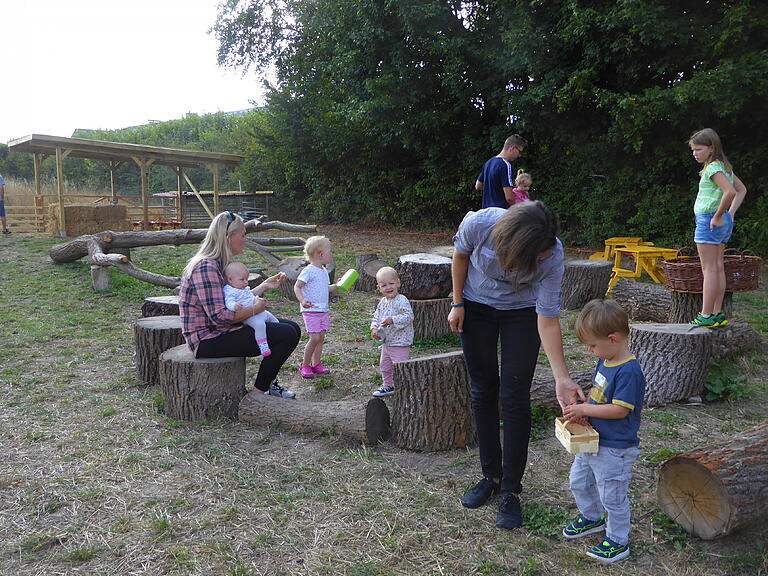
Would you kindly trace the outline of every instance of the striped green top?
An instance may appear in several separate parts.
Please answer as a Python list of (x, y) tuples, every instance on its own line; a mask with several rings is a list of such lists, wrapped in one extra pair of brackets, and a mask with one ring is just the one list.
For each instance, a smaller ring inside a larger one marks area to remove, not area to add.
[(712, 178), (717, 173), (721, 171), (732, 184), (734, 180), (733, 173), (728, 173), (721, 161), (713, 161), (706, 166), (701, 175), (697, 196), (694, 207), (694, 213), (698, 214), (715, 213), (718, 209), (724, 192), (716, 185)]

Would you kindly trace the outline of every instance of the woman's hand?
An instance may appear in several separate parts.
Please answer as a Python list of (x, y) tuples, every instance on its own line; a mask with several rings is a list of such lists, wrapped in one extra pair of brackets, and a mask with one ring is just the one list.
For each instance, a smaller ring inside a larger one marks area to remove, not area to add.
[(268, 290), (275, 289), (279, 288), (280, 284), (286, 279), (286, 275), (282, 272), (279, 273), (265, 279), (261, 284), (252, 290), (252, 293), (257, 296), (259, 296)]
[(448, 323), (450, 328), (452, 332), (457, 333), (461, 333), (463, 330), (463, 323), (465, 315), (465, 311), (464, 307), (452, 307), (449, 313), (448, 318)]
[(254, 298), (254, 302), (251, 308), (253, 313), (250, 315), (255, 315), (262, 312), (266, 310), (267, 306), (267, 300), (260, 297)]
[(556, 397), (561, 409), (565, 413), (566, 407), (576, 404), (580, 400), (583, 402), (587, 400), (581, 387), (569, 377), (566, 379), (555, 379)]
[(714, 215), (710, 221), (710, 231), (713, 231), (715, 227), (719, 227), (724, 225), (725, 223), (722, 215), (720, 216)]

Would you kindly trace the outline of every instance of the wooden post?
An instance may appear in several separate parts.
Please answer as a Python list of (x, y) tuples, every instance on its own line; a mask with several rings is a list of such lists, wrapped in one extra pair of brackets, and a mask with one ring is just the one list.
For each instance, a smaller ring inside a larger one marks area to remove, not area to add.
[(35, 188), (35, 206), (36, 228), (39, 233), (45, 231), (45, 224), (46, 218), (44, 198), (42, 194), (41, 179), (41, 166), (44, 156), (34, 152), (33, 157), (34, 170)]
[(728, 534), (737, 527), (768, 518), (768, 420), (757, 426), (735, 435), (731, 434), (725, 439), (671, 458), (660, 468), (657, 490), (658, 502), (665, 513), (690, 533), (707, 540)]
[(57, 146), (56, 149), (56, 155), (57, 191), (59, 206), (59, 233), (62, 238), (67, 237), (66, 228), (66, 222), (64, 206), (64, 190), (63, 167), (63, 159), (65, 156), (63, 153), (62, 148)]
[(217, 164), (210, 164), (209, 167), (212, 173), (213, 187), (213, 192), (214, 214), (219, 214), (221, 210), (220, 211), (219, 194), (219, 168)]

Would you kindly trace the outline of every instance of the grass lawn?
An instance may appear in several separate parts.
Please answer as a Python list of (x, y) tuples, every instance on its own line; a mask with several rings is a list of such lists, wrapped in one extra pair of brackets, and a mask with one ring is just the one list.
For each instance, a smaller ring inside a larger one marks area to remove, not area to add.
[[(522, 495), (526, 526), (511, 533), (494, 528), (496, 503), (477, 510), (462, 509), (458, 498), (480, 476), (476, 448), (437, 453), (407, 452), (390, 443), (371, 449), (333, 435), (305, 436), (228, 421), (190, 423), (171, 420), (162, 415), (159, 391), (136, 381), (131, 325), (147, 296), (172, 292), (133, 280), (112, 269), (112, 288), (99, 294), (92, 290), (88, 263), (54, 264), (47, 255), (55, 239), (14, 233), (0, 244), (0, 399), (0, 439), (3, 457), (0, 467), (0, 575), (80, 574), (97, 575), (347, 575), (351, 576), (438, 575), (643, 575), (708, 576), (768, 574), (768, 527), (765, 522), (709, 543), (687, 535), (659, 510), (655, 497), (658, 466), (670, 455), (734, 434), (768, 418), (765, 346), (713, 371), (713, 378), (731, 397), (699, 406), (676, 405), (644, 411), (641, 455), (630, 490), (633, 503), (632, 557), (612, 567), (597, 566), (584, 555), (585, 541), (566, 541), (558, 532), (576, 510), (566, 484), (571, 457), (562, 450), (552, 432), (552, 413), (538, 413)], [(366, 334), (377, 296), (351, 291), (332, 306), (333, 329), (328, 335), (324, 361), (333, 371), (329, 377), (305, 382), (297, 373), (305, 338), (281, 373), (281, 383), (316, 403), (351, 397), (365, 400), (379, 383), (378, 352)], [(355, 254), (374, 251), (393, 264), (398, 255), (450, 243), (450, 235), (423, 235), (364, 231), (328, 226), (320, 230), (334, 241), (338, 274), (353, 265)], [(176, 276), (197, 246), (135, 248), (131, 255), (137, 267)], [(768, 332), (768, 293), (764, 284), (759, 292), (734, 296), (734, 311), (764, 335)], [(592, 367), (595, 361), (572, 336), (575, 311), (562, 315), (567, 359), (574, 370)], [(450, 336), (415, 343), (413, 356), (458, 349), (458, 339)], [(298, 305), (272, 293), (269, 307), (274, 314), (299, 320)], [(242, 258), (249, 266), (263, 265), (252, 252)], [(249, 379), (254, 376), (259, 360), (249, 361)]]

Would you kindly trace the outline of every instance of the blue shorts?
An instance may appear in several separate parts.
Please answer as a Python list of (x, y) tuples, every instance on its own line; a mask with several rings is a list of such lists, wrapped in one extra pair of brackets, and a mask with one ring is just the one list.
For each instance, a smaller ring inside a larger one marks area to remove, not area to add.
[(696, 225), (695, 229), (694, 240), (695, 244), (726, 244), (731, 238), (733, 231), (733, 220), (731, 214), (726, 211), (723, 215), (724, 225), (716, 227), (710, 231), (710, 222), (715, 213), (695, 214)]

